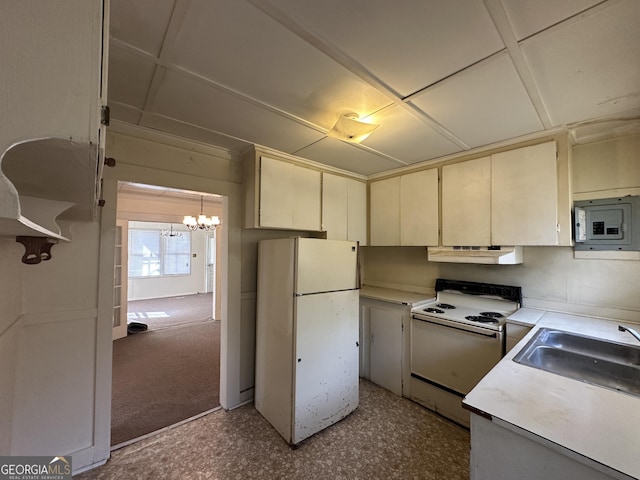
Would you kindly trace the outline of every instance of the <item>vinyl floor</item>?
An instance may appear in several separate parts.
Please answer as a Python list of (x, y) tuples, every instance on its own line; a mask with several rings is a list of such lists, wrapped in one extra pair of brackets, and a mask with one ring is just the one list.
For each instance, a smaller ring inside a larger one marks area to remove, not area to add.
[(360, 406), (345, 419), (300, 443), (296, 448), (291, 448), (250, 403), (229, 411), (219, 410), (113, 452), (110, 460), (102, 466), (74, 477), (79, 480), (98, 479), (330, 479), (418, 479), (445, 480), (468, 479), (470, 442), (469, 431), (410, 401), (362, 379), (360, 383)]

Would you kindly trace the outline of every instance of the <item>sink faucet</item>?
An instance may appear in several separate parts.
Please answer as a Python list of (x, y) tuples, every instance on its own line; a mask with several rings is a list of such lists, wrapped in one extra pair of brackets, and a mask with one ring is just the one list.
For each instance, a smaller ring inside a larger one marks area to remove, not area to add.
[(626, 331), (630, 333), (633, 336), (639, 341), (640, 341), (640, 334), (635, 330), (622, 325), (618, 325), (618, 330), (623, 332)]

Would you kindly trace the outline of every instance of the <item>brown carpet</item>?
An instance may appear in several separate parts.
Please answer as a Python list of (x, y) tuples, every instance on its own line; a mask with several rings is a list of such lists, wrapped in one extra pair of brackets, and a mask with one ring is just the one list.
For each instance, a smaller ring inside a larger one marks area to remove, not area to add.
[(208, 320), (138, 333), (113, 342), (113, 381), (111, 445), (116, 445), (160, 429), (219, 406), (220, 334), (220, 321)]
[(212, 293), (198, 294), (142, 300), (129, 301), (127, 311), (128, 321), (147, 324), (149, 330), (156, 330), (181, 325), (206, 321), (213, 319), (212, 312)]

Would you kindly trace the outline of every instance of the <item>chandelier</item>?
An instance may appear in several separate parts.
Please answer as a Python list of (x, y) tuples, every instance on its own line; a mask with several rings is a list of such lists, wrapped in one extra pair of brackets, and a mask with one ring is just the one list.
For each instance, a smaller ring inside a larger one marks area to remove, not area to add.
[(194, 231), (200, 229), (207, 231), (214, 230), (216, 226), (220, 224), (220, 220), (218, 216), (214, 216), (208, 217), (204, 215), (203, 210), (203, 196), (201, 196), (201, 207), (200, 214), (197, 218), (193, 216), (184, 216), (183, 223), (189, 230)]
[(178, 231), (174, 231), (173, 228), (173, 224), (170, 225), (170, 230), (164, 230), (161, 232), (161, 236), (166, 237), (170, 237), (183, 238), (183, 233)]

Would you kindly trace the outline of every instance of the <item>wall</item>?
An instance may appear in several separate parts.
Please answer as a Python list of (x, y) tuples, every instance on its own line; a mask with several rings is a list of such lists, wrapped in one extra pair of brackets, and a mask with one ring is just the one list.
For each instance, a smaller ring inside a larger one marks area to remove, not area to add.
[[(193, 198), (182, 198), (172, 194), (165, 194), (159, 195), (152, 190), (148, 193), (123, 191), (121, 190), (118, 195), (117, 219), (174, 223), (175, 229), (180, 229), (182, 220), (185, 214), (197, 214), (200, 210), (200, 204), (199, 197)], [(206, 291), (206, 241), (207, 233), (201, 229), (192, 233), (192, 252), (197, 256), (192, 258), (191, 275), (159, 278), (129, 279), (129, 300), (199, 293)], [(204, 202), (204, 212), (208, 215), (217, 215), (222, 221), (221, 225), (217, 227), (216, 244), (216, 253), (220, 253), (221, 245), (221, 237), (220, 233), (224, 228), (224, 222), (221, 199), (217, 197), (207, 196)], [(216, 307), (215, 318), (220, 320), (220, 302), (221, 282), (216, 282)], [(216, 276), (220, 277), (220, 263), (219, 258), (216, 262)], [(165, 228), (170, 228), (168, 223)]]
[[(487, 265), (453, 264), (427, 262), (425, 247), (363, 247), (364, 269), (364, 283), (432, 294), (436, 277), (517, 285), (522, 286), (525, 306), (529, 306), (623, 320), (640, 324), (640, 296), (637, 291), (640, 277), (640, 261), (625, 260), (575, 259), (572, 247), (525, 247), (523, 265)], [(574, 146), (573, 151), (573, 185), (593, 199), (604, 193), (607, 197), (613, 189), (619, 194), (635, 193), (635, 188), (640, 186), (640, 135), (631, 135), (590, 144)]]
[(3, 273), (0, 277), (0, 455), (8, 455), (11, 445), (10, 431), (11, 433), (14, 401), (16, 366), (19, 328), (17, 324), (22, 313), (24, 280), (23, 281), (24, 270), (29, 267), (24, 265), (19, 261), (24, 252), (23, 246), (15, 241), (15, 238), (1, 237), (0, 242), (0, 269)]
[[(127, 297), (128, 301), (155, 298), (171, 297), (181, 295), (190, 295), (206, 292), (206, 242), (207, 234), (203, 229), (192, 232), (185, 231), (183, 235), (191, 235), (191, 245), (190, 274), (165, 276), (135, 277), (128, 277), (128, 288)], [(134, 222), (128, 226), (134, 228), (144, 228), (145, 223)], [(171, 224), (158, 223), (158, 228), (169, 229)]]
[(0, 269), (3, 273), (0, 288), (0, 382), (0, 455), (48, 455), (53, 450), (74, 456), (74, 465), (93, 463), (93, 448), (96, 354), (95, 345), (97, 326), (97, 289), (99, 234), (99, 225), (94, 222), (64, 224), (60, 227), (70, 229), (72, 242), (59, 242), (52, 249), (52, 259), (36, 265), (21, 264), (24, 248), (14, 240), (0, 239)]
[(38, 298), (25, 298), (23, 315), (20, 321), (22, 327), (18, 336), (15, 393), (15, 408), (13, 417), (11, 455), (47, 455), (54, 446), (62, 451), (89, 454), (93, 443), (93, 414), (95, 359), (95, 341), (97, 325), (97, 281), (99, 224), (92, 222), (70, 224), (69, 228), (73, 235), (73, 242), (60, 244), (52, 248), (52, 259), (24, 271), (25, 284), (30, 286), (28, 295)]

